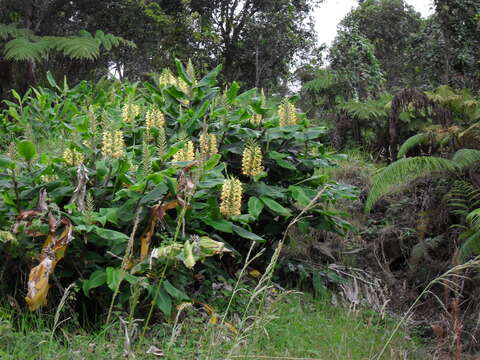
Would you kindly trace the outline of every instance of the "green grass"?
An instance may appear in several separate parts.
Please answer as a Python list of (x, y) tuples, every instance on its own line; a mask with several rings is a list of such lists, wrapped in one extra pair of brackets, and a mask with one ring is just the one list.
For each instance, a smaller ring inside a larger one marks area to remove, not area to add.
[[(235, 359), (265, 359), (279, 357), (323, 359), (374, 359), (395, 326), (395, 321), (389, 318), (383, 319), (377, 313), (366, 310), (352, 312), (340, 307), (334, 307), (323, 301), (314, 300), (309, 295), (288, 295), (261, 317), (267, 321), (262, 321), (257, 329), (246, 334), (245, 340), (233, 353)], [(52, 338), (51, 331), (45, 323), (30, 314), (24, 316), (23, 321), (18, 322), (15, 330), (11, 323), (12, 312), (3, 311), (0, 326), (0, 359), (44, 360), (97, 359), (124, 359), (124, 336), (117, 324), (94, 335), (88, 335), (79, 330), (66, 327), (57, 331), (56, 336)], [(220, 342), (210, 347), (211, 332), (219, 325), (205, 325), (205, 319), (191, 311), (189, 316), (182, 320), (182, 327), (171, 346), (167, 346), (171, 338), (172, 324), (157, 325), (147, 336), (143, 344), (135, 344), (135, 359), (156, 359), (160, 357), (145, 353), (153, 345), (165, 352), (163, 359), (225, 359), (233, 341), (232, 334), (223, 333)], [(394, 339), (383, 359), (427, 359), (419, 343), (401, 331)]]

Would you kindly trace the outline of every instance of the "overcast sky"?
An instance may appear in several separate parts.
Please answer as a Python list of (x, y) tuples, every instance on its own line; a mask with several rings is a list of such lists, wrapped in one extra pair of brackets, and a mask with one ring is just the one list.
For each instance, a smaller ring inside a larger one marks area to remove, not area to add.
[[(329, 46), (335, 37), (337, 25), (346, 14), (354, 7), (358, 5), (358, 0), (326, 0), (315, 10), (316, 28), (320, 43), (327, 43)], [(425, 17), (431, 14), (432, 0), (406, 0), (407, 3), (411, 5)]]

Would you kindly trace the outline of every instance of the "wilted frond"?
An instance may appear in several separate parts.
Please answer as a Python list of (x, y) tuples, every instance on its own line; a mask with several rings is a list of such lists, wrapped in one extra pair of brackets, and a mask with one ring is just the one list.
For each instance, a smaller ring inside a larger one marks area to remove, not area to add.
[(400, 158), (404, 157), (408, 152), (408, 151), (417, 146), (421, 144), (425, 144), (429, 142), (430, 138), (430, 136), (426, 133), (420, 133), (411, 137), (404, 142), (401, 146), (398, 152), (397, 157)]
[(428, 175), (437, 171), (456, 170), (460, 169), (455, 162), (447, 159), (435, 157), (421, 156), (422, 157), (403, 158), (391, 164), (385, 168), (375, 177), (374, 182), (366, 202), (365, 211), (369, 212), (378, 199), (390, 192), (397, 186), (403, 185), (417, 178)]

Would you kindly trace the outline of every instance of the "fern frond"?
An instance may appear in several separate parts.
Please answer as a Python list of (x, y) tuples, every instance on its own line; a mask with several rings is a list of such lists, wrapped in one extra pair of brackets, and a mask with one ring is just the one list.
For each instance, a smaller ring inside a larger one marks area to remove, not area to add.
[(5, 44), (4, 55), (7, 60), (23, 61), (30, 60), (38, 60), (46, 56), (50, 47), (49, 41), (44, 40), (36, 41), (32, 41), (26, 38), (21, 37), (9, 41)]
[(12, 38), (17, 38), (21, 37), (26, 38), (33, 36), (33, 32), (29, 29), (17, 28), (17, 25), (13, 23), (9, 24), (4, 24), (0, 23), (0, 40), (6, 40)]
[(89, 36), (81, 35), (83, 36), (57, 37), (49, 37), (49, 40), (54, 48), (65, 56), (69, 57), (76, 60), (82, 60), (80, 59), (90, 60), (94, 60), (99, 56), (100, 52), (99, 44), (91, 35)]
[(398, 154), (398, 158), (401, 158), (405, 156), (408, 152), (408, 151), (417, 146), (422, 144), (426, 144), (429, 142), (430, 138), (429, 134), (425, 133), (420, 133), (411, 137), (404, 142), (399, 149)]
[(437, 157), (419, 156), (421, 157), (404, 158), (397, 161), (384, 168), (379, 174), (375, 176), (373, 185), (368, 196), (365, 207), (366, 213), (370, 212), (376, 202), (384, 195), (392, 191), (395, 187), (403, 185), (417, 178), (431, 174), (438, 171), (458, 170), (459, 167), (453, 161), (446, 159)]
[(480, 150), (470, 149), (461, 149), (456, 152), (453, 157), (452, 160), (454, 162), (459, 166), (463, 168), (474, 164), (475, 163), (480, 161)]

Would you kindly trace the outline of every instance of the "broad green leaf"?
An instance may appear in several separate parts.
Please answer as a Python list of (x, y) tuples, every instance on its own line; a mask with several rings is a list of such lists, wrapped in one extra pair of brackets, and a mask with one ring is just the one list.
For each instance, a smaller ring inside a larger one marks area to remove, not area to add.
[(190, 86), (192, 85), (192, 81), (189, 76), (184, 66), (180, 60), (176, 59), (175, 58), (175, 62), (178, 73), (180, 78), (184, 81)]
[(292, 215), (290, 210), (284, 207), (280, 204), (274, 200), (270, 198), (265, 196), (261, 196), (260, 198), (265, 205), (272, 211), (277, 214), (280, 215), (288, 217)]
[(236, 99), (240, 86), (237, 82), (234, 81), (231, 85), (229, 89), (227, 90), (226, 94), (228, 101), (229, 104), (233, 103)]
[(163, 286), (159, 288), (158, 287), (151, 287), (150, 294), (153, 299), (155, 299), (155, 303), (157, 306), (167, 317), (171, 315), (172, 307), (172, 300), (170, 296), (164, 288)]
[(32, 160), (36, 155), (36, 150), (35, 146), (32, 142), (27, 140), (23, 140), (23, 141), (18, 142), (16, 147), (18, 154), (24, 158), (28, 162)]
[(120, 268), (107, 267), (105, 271), (106, 273), (106, 282), (108, 286), (112, 291), (116, 291), (119, 286), (120, 282), (120, 275), (122, 271)]
[(235, 233), (242, 237), (253, 241), (260, 242), (265, 242), (265, 239), (239, 226), (235, 225), (232, 226)]
[(164, 280), (163, 285), (163, 286), (168, 293), (174, 298), (181, 301), (182, 300), (189, 300), (189, 297), (182, 291), (173, 286), (168, 280)]
[(216, 79), (221, 70), (222, 70), (223, 66), (221, 64), (211, 71), (202, 79), (200, 81), (197, 86), (198, 87), (212, 86), (216, 84)]
[(106, 283), (107, 278), (105, 270), (101, 269), (103, 270), (97, 270), (91, 274), (89, 279), (85, 280), (84, 280), (82, 288), (85, 295), (88, 296), (90, 290), (98, 287)]
[(257, 197), (250, 197), (250, 198), (248, 202), (248, 208), (249, 214), (253, 216), (256, 220), (257, 219), (263, 209), (264, 205)]
[(8, 158), (0, 155), (0, 168), (5, 168), (14, 169), (16, 165), (15, 162)]
[(219, 231), (228, 233), (232, 233), (233, 231), (232, 229), (233, 223), (223, 219), (212, 219), (209, 217), (204, 217), (200, 219), (201, 221)]
[(208, 171), (214, 168), (219, 163), (221, 156), (220, 154), (214, 154), (205, 162), (204, 166), (204, 170), (207, 171)]

